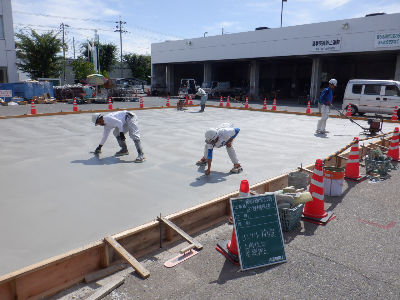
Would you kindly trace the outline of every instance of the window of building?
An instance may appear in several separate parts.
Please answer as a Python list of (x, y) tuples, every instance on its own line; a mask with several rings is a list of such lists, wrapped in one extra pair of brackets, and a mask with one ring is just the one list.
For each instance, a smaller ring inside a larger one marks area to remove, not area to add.
[(0, 39), (4, 39), (4, 28), (3, 21), (3, 17), (4, 16), (0, 15)]
[(361, 84), (354, 84), (352, 88), (352, 93), (355, 94), (361, 94), (362, 86)]
[(369, 95), (380, 95), (381, 87), (381, 85), (371, 84), (367, 84), (366, 86), (365, 84), (364, 94)]

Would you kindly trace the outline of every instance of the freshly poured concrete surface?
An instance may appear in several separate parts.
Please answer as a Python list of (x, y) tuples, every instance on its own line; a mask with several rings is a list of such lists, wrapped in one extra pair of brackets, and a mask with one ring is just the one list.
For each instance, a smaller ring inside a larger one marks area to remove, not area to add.
[[(329, 119), (327, 128), (332, 132), (325, 138), (315, 137), (314, 132), (318, 118), (293, 115), (206, 108), (206, 113), (199, 114), (194, 107), (191, 111), (179, 112), (174, 109), (136, 111), (147, 161), (142, 164), (132, 163), (137, 155), (131, 140), (127, 139), (130, 155), (119, 158), (112, 156), (119, 149), (115, 139), (111, 134), (99, 159), (88, 153), (99, 144), (103, 128), (94, 126), (90, 121), (90, 114), (67, 115), (33, 118), (0, 120), (1, 127), (0, 144), (0, 184), (1, 188), (0, 211), (0, 224), (2, 240), (0, 248), (0, 275), (82, 246), (111, 234), (148, 222), (161, 213), (165, 215), (185, 209), (238, 189), (241, 179), (247, 179), (252, 184), (294, 169), (298, 166), (314, 163), (316, 158), (324, 158), (350, 142), (360, 132), (360, 128), (343, 119)], [(233, 144), (244, 169), (243, 173), (236, 175), (228, 174), (232, 166), (225, 149), (215, 149), (211, 176), (205, 176), (202, 169), (193, 165), (202, 156), (204, 144), (204, 131), (208, 128), (231, 120), (241, 131)], [(384, 130), (388, 131), (396, 126), (392, 124), (384, 124)]]

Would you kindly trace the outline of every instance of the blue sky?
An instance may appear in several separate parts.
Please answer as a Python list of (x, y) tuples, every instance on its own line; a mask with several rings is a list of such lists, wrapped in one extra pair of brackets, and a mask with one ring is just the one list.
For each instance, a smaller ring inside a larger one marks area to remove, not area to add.
[[(36, 1), (20, 0), (12, 0), (14, 26), (15, 30), (33, 28), (40, 33), (50, 30), (59, 31), (59, 26), (62, 22), (70, 26), (66, 34), (66, 40), (69, 45), (68, 57), (73, 57), (72, 42), (74, 37), (76, 50), (81, 43), (94, 36), (94, 29), (98, 29), (100, 40), (104, 42), (111, 42), (119, 46), (119, 34), (115, 32), (115, 21), (119, 21), (119, 15), (125, 23), (125, 28), (128, 32), (123, 35), (123, 52), (132, 52), (142, 54), (150, 54), (150, 44), (167, 40), (202, 37), (206, 31), (208, 36), (221, 34), (223, 28), (225, 34), (249, 31), (261, 26), (266, 26), (272, 28), (280, 27), (281, 1), (216, 0), (190, 1), (172, 0), (168, 1), (154, 0), (110, 0), (106, 1), (84, 0), (40, 0)], [(290, 26), (351, 18), (362, 17), (370, 13), (382, 12), (389, 13), (400, 13), (400, 0), (289, 0), (284, 2), (283, 15), (283, 26)]]

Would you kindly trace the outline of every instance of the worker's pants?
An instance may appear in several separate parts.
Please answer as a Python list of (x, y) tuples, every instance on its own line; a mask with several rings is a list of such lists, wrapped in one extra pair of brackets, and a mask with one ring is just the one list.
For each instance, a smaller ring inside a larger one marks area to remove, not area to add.
[(199, 110), (203, 112), (205, 108), (206, 102), (208, 99), (208, 95), (204, 95), (202, 96), (201, 97), (200, 104), (201, 110)]
[(328, 105), (321, 104), (321, 118), (318, 122), (317, 129), (317, 131), (325, 131), (327, 119), (328, 119), (330, 110), (330, 106)]
[[(129, 134), (130, 138), (134, 141), (138, 154), (143, 154), (143, 152), (140, 141), (140, 132), (137, 125), (138, 121), (136, 115), (129, 113), (128, 112), (126, 119), (126, 121), (123, 127), (123, 132), (125, 133), (129, 132)], [(119, 136), (120, 132), (118, 128), (115, 128), (113, 132), (113, 133), (117, 140), (121, 148), (126, 150), (127, 149), (126, 142), (121, 140)]]
[[(233, 147), (233, 145), (232, 143), (231, 147), (226, 147), (227, 152), (233, 164), (240, 164), (238, 159), (236, 155), (236, 153)], [(204, 157), (207, 158), (208, 156), (208, 149), (207, 145), (205, 145), (204, 152)]]

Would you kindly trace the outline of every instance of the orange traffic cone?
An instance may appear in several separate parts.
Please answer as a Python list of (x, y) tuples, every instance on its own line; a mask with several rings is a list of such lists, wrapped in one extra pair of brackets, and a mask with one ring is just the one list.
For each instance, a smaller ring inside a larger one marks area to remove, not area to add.
[(78, 112), (78, 108), (77, 104), (76, 97), (74, 97), (73, 102), (73, 110), (74, 112)]
[(263, 110), (267, 110), (267, 101), (265, 97), (264, 100)]
[(193, 105), (192, 97), (190, 95), (189, 100), (189, 105)]
[(324, 192), (323, 169), (323, 163), (321, 159), (317, 159), (315, 165), (309, 189), (313, 199), (312, 201), (306, 203), (303, 212), (304, 220), (312, 222), (318, 224), (324, 224), (330, 221), (333, 215), (333, 212), (328, 212), (324, 210)]
[(250, 108), (249, 107), (248, 101), (248, 97), (246, 97), (245, 108), (246, 109)]
[(394, 121), (398, 121), (398, 108), (399, 107), (395, 106), (393, 114), (391, 120)]
[(346, 164), (345, 174), (345, 178), (360, 181), (358, 180), (364, 179), (365, 176), (361, 176), (359, 170), (359, 139), (360, 138), (356, 137), (353, 140), (354, 144), (351, 148)]
[(230, 104), (230, 97), (228, 96), (227, 98), (226, 107), (231, 107)]
[(166, 105), (168, 107), (170, 107), (170, 101), (169, 96), (167, 96), (167, 100)]
[(310, 101), (308, 101), (306, 112), (306, 114), (311, 114), (311, 112)]
[(143, 97), (140, 97), (140, 108), (144, 108)]
[(346, 114), (347, 117), (351, 117), (351, 103), (349, 103)]
[(277, 107), (276, 109), (276, 101), (277, 103), (276, 98), (274, 98), (273, 103), (272, 111), (276, 111)]
[(185, 100), (185, 105), (188, 105), (188, 95), (186, 95)]
[(31, 103), (31, 113), (32, 115), (37, 114), (37, 112), (34, 101), (32, 98)]
[[(239, 258), (237, 242), (235, 230), (235, 228), (233, 228), (231, 240), (223, 242), (224, 243), (218, 243), (216, 247), (216, 250), (226, 257), (229, 260), (233, 263), (237, 265), (240, 265)], [(249, 184), (247, 180), (242, 180), (240, 185), (239, 196), (240, 197), (244, 197), (249, 195)]]
[(108, 109), (112, 110), (113, 108), (111, 97), (109, 97), (108, 100)]
[(392, 158), (392, 160), (397, 161), (399, 161), (399, 127), (396, 127), (391, 140), (389, 149), (387, 153), (387, 156)]
[(221, 95), (220, 100), (219, 107), (223, 107), (224, 106), (223, 103), (223, 98)]

